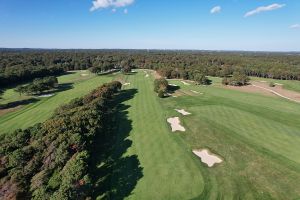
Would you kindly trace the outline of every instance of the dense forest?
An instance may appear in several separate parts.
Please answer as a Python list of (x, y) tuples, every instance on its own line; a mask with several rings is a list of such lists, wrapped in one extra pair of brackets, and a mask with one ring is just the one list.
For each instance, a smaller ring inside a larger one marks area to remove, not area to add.
[(67, 71), (89, 69), (94, 73), (98, 73), (117, 68), (121, 68), (126, 71), (131, 68), (145, 68), (157, 70), (162, 75), (168, 78), (179, 78), (197, 80), (200, 82), (206, 81), (203, 76), (214, 76), (225, 77), (230, 76), (236, 71), (243, 71), (244, 75), (278, 79), (300, 80), (300, 55), (296, 53), (238, 52), (221, 52), (199, 51), (163, 51), (153, 50), (149, 51), (143, 50), (39, 50), (29, 49), (25, 50), (13, 49), (2, 49), (0, 52), (0, 88), (13, 84), (30, 81), (36, 78), (61, 74)]
[[(105, 149), (104, 145), (106, 141), (112, 138), (115, 116), (114, 109), (116, 105), (115, 97), (121, 88), (121, 83), (116, 81), (104, 85), (98, 88), (89, 94), (81, 98), (73, 100), (69, 104), (59, 107), (55, 112), (52, 118), (40, 124), (38, 124), (25, 130), (17, 130), (13, 133), (0, 135), (0, 199), (55, 199), (59, 200), (68, 199), (85, 199), (93, 195), (93, 171), (91, 162), (96, 158), (89, 157), (96, 147)], [(102, 158), (101, 151), (97, 153), (97, 157)]]

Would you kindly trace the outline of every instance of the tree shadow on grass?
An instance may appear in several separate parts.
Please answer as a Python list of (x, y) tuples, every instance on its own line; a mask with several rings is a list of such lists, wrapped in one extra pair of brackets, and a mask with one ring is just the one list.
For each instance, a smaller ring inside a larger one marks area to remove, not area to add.
[(172, 94), (176, 92), (176, 91), (180, 89), (180, 86), (175, 85), (177, 86), (173, 85), (168, 85), (167, 89), (169, 94), (170, 92)]
[(22, 106), (37, 102), (39, 101), (38, 99), (34, 98), (29, 98), (31, 99), (26, 99), (13, 102), (12, 102), (5, 104), (1, 105), (0, 103), (0, 109), (7, 109), (14, 108), (18, 106)]
[(73, 88), (73, 83), (61, 83), (63, 84), (59, 84), (57, 88), (51, 90), (45, 91), (37, 95), (38, 96), (42, 95), (46, 95), (56, 93), (62, 92), (73, 89), (74, 87)]
[(128, 119), (128, 112), (127, 110), (130, 106), (124, 104), (124, 102), (134, 97), (137, 92), (136, 89), (122, 90), (117, 96), (114, 104), (117, 104), (115, 111), (112, 115), (114, 119), (110, 122), (116, 125), (109, 132), (107, 136), (103, 138), (103, 134), (97, 134), (100, 135), (96, 139), (94, 147), (92, 150), (90, 168), (92, 176), (93, 190), (92, 198), (95, 199), (99, 197), (102, 199), (112, 199), (114, 200), (123, 199), (129, 196), (134, 189), (138, 181), (143, 175), (142, 170), (143, 170), (138, 159), (137, 155), (128, 155), (124, 156), (128, 148), (132, 145), (132, 141), (128, 138), (129, 134), (132, 129), (132, 121)]

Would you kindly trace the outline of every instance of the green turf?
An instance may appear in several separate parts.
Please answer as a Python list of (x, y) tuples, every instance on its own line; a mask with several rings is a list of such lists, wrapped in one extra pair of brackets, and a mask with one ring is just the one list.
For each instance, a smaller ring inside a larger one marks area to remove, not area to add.
[[(134, 181), (120, 184), (131, 189), (119, 195), (128, 199), (164, 199), (177, 199), (181, 200), (194, 199), (300, 199), (300, 104), (278, 97), (264, 96), (260, 94), (246, 93), (239, 91), (223, 89), (217, 86), (221, 79), (213, 78), (214, 83), (210, 86), (183, 85), (180, 81), (169, 81), (180, 86), (183, 93), (190, 94), (176, 98), (171, 97), (162, 99), (158, 98), (153, 91), (153, 77), (146, 78), (144, 72), (141, 71), (135, 75), (117, 76), (132, 84), (123, 88), (127, 90), (136, 89), (134, 97), (124, 102), (123, 112), (126, 116), (126, 120), (119, 119), (119, 134), (128, 131), (128, 148), (123, 157), (131, 158), (136, 155), (139, 162), (142, 175), (136, 178), (133, 171), (137, 169), (136, 160), (125, 162), (121, 168), (114, 169), (111, 182), (112, 188), (116, 187), (117, 181)], [(36, 103), (31, 104), (16, 112), (0, 117), (0, 130), (12, 130), (16, 128), (22, 128), (47, 119), (58, 105), (66, 103), (71, 99), (84, 95), (102, 83), (113, 79), (113, 75), (105, 76), (95, 76), (81, 77), (79, 72), (60, 77), (60, 83), (74, 83), (74, 88), (60, 93), (53, 97), (44, 99)], [(213, 167), (209, 168), (191, 153), (192, 149), (200, 149), (206, 147), (223, 158), (224, 162)], [(172, 133), (165, 119), (179, 116), (187, 132)], [(173, 109), (184, 109), (192, 114), (188, 116), (182, 116)], [(190, 90), (201, 91), (203, 95), (190, 93)], [(116, 146), (116, 153), (121, 152), (124, 147)], [(290, 82), (297, 88), (297, 83)], [(18, 99), (16, 95), (10, 99)]]
[[(105, 76), (97, 76), (93, 75), (88, 72), (84, 72), (76, 71), (58, 78), (60, 84), (72, 84), (73, 88), (62, 92), (59, 92), (54, 96), (47, 98), (39, 98), (39, 101), (25, 106), (21, 109), (15, 112), (11, 113), (5, 115), (0, 117), (0, 134), (10, 132), (18, 128), (26, 128), (36, 123), (44, 121), (50, 117), (55, 109), (60, 105), (68, 103), (71, 100), (75, 98), (80, 97), (88, 93), (105, 82), (109, 82), (113, 79), (113, 75)], [(11, 95), (5, 94), (4, 97), (8, 96), (12, 97), (7, 101), (19, 101), (21, 97), (17, 94)], [(5, 92), (7, 93), (14, 93), (11, 88), (11, 90)], [(89, 74), (89, 76), (81, 76), (81, 74)]]
[[(189, 149), (176, 134), (171, 133), (166, 121), (167, 117), (153, 90), (153, 80), (150, 78), (145, 78), (144, 72), (140, 72), (139, 74), (127, 76), (126, 82), (132, 83), (123, 89), (137, 89), (137, 93), (134, 98), (125, 102), (125, 105), (130, 107), (126, 110), (128, 118), (132, 121), (132, 129), (128, 139), (132, 141), (132, 145), (124, 156), (137, 155), (142, 168), (143, 177), (138, 182), (128, 199), (134, 199), (138, 200), (142, 199), (151, 200), (155, 199), (172, 200), (192, 199), (201, 195), (204, 190), (204, 180), (201, 174), (201, 170), (195, 158), (191, 154)], [(120, 126), (119, 132), (124, 132), (124, 127)], [(130, 171), (130, 162), (127, 167)], [(113, 185), (117, 183), (112, 182)]]
[[(257, 94), (246, 93), (218, 88), (213, 86), (185, 86), (177, 80), (171, 82), (181, 86), (181, 90), (185, 91), (194, 90), (204, 93), (203, 95), (191, 96), (183, 96), (176, 98), (169, 98), (160, 100), (165, 109), (168, 110), (170, 116), (180, 116), (183, 124), (188, 130), (184, 133), (180, 134), (191, 149), (207, 148), (224, 158), (225, 162), (211, 169), (200, 163), (204, 171), (203, 175), (207, 181), (205, 185), (210, 188), (205, 199), (296, 199), (300, 197), (300, 105), (281, 98), (264, 96)], [(174, 111), (173, 108), (184, 108), (193, 115), (183, 117)]]

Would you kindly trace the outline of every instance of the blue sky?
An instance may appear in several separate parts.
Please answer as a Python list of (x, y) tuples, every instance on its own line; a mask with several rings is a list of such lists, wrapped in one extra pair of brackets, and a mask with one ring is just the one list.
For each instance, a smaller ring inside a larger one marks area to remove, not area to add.
[(0, 0), (0, 47), (55, 48), (92, 48), (96, 49), (109, 48), (164, 49), (190, 49), (213, 50), (256, 50), (279, 51), (300, 51), (300, 1), (296, 0), (175, 0), (41, 0)]

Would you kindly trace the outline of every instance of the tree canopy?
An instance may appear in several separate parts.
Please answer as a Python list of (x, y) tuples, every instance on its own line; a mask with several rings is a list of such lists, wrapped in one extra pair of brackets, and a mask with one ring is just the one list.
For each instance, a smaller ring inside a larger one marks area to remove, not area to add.
[[(37, 124), (25, 130), (17, 130), (13, 133), (0, 135), (0, 199), (55, 199), (59, 200), (66, 199), (85, 199), (91, 196), (91, 175), (88, 164), (92, 158), (90, 158), (90, 151), (96, 136), (104, 139), (111, 133), (114, 117), (113, 113), (114, 107), (113, 99), (115, 94), (121, 89), (121, 83), (117, 82), (112, 82), (101, 86), (87, 95), (58, 108), (52, 117), (43, 123)], [(97, 145), (105, 145), (98, 142)]]

